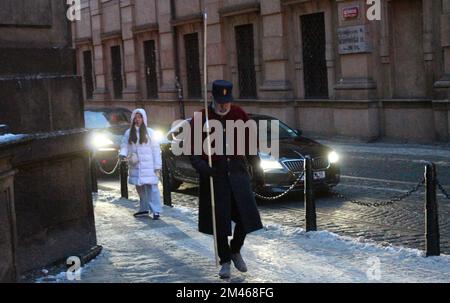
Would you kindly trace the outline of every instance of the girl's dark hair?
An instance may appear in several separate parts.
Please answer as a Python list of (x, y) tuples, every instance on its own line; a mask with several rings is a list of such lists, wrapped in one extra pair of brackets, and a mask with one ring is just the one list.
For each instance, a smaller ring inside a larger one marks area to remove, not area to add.
[[(148, 141), (148, 137), (147, 128), (144, 123), (142, 123), (139, 129), (139, 144), (146, 144)], [(137, 135), (136, 131), (135, 122), (133, 122), (130, 130), (129, 143), (130, 144), (135, 143), (136, 145), (137, 141)]]

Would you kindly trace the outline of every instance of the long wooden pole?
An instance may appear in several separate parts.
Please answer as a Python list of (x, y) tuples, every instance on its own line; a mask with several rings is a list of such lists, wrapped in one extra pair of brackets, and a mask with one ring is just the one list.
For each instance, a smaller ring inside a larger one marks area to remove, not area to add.
[[(204, 63), (203, 61), (204, 75), (204, 103), (206, 119), (207, 140), (208, 154), (208, 162), (210, 167), (212, 168), (211, 142), (210, 139), (210, 130), (208, 108), (208, 101), (207, 78), (207, 14), (205, 11), (204, 15), (204, 36), (203, 55)], [(219, 266), (219, 262), (217, 242), (216, 215), (215, 217), (215, 201), (214, 186), (213, 177), (210, 177), (210, 190), (211, 196), (212, 216), (213, 234), (214, 240), (214, 244), (215, 258), (216, 266)]]

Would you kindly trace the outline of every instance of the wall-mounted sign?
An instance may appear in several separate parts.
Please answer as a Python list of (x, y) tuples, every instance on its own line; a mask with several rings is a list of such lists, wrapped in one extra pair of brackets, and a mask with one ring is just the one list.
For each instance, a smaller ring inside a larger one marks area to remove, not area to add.
[(372, 51), (371, 47), (370, 34), (369, 36), (368, 28), (364, 25), (360, 25), (356, 26), (351, 26), (338, 28), (338, 32), (339, 54), (363, 53)]
[(346, 19), (350, 19), (358, 17), (359, 13), (359, 7), (355, 6), (353, 7), (349, 7), (343, 8), (343, 18)]

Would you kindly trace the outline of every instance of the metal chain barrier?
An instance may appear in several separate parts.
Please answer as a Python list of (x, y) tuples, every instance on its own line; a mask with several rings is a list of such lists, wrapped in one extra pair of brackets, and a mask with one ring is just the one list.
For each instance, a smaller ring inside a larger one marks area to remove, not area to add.
[(391, 205), (395, 203), (395, 202), (399, 202), (405, 199), (413, 194), (413, 193), (418, 191), (425, 183), (425, 178), (422, 178), (415, 186), (408, 191), (398, 196), (396, 196), (387, 201), (377, 202), (372, 203), (356, 200), (348, 199), (343, 195), (339, 193), (335, 192), (331, 192), (334, 196), (347, 200), (352, 203), (362, 206), (371, 207), (381, 207)]
[(95, 159), (96, 162), (98, 167), (101, 172), (107, 175), (111, 175), (115, 173), (117, 170), (119, 166), (120, 162), (120, 157), (117, 161), (117, 162), (115, 166), (112, 171), (108, 172), (105, 170), (103, 168), (100, 163), (99, 163), (97, 159)]
[(442, 184), (440, 184), (439, 180), (436, 180), (438, 188), (439, 188), (442, 193), (445, 197), (446, 199), (450, 199), (450, 195), (445, 189)]
[[(282, 193), (278, 195), (274, 196), (265, 196), (261, 194), (254, 191), (253, 193), (257, 198), (268, 201), (271, 201), (279, 199), (285, 196), (295, 188), (301, 180), (304, 175), (304, 172), (302, 172), (291, 186), (286, 190)], [(251, 167), (246, 157), (244, 157), (244, 163), (245, 161), (247, 167)], [(290, 171), (288, 172), (295, 177), (295, 175), (296, 174)]]
[(304, 172), (302, 172), (296, 180), (287, 190), (280, 194), (276, 196), (264, 196), (256, 192), (254, 192), (254, 195), (258, 198), (269, 201), (273, 201), (274, 200), (279, 199), (286, 195), (296, 187), (301, 180), (304, 175)]
[[(295, 188), (301, 180), (304, 175), (304, 172), (302, 172), (291, 186), (282, 193), (276, 196), (265, 196), (259, 193), (255, 192), (253, 192), (255, 196), (259, 198), (264, 200), (271, 201), (282, 198)], [(177, 175), (187, 180), (189, 180), (193, 181), (195, 180), (191, 177), (187, 176), (175, 167), (173, 172)], [(294, 172), (292, 174), (295, 176)]]

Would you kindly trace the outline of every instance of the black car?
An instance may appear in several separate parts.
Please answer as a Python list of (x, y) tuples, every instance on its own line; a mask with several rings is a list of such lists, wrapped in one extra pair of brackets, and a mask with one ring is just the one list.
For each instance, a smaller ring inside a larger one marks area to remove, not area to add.
[(118, 160), (118, 153), (123, 135), (130, 126), (131, 111), (124, 108), (86, 108), (84, 112), (85, 122), (85, 127), (91, 131), (89, 138), (89, 144), (94, 154), (94, 158), (98, 163), (102, 170), (109, 172), (115, 168)]
[[(254, 191), (261, 194), (274, 195), (279, 194), (287, 190), (301, 175), (303, 171), (304, 162), (304, 158), (307, 154), (312, 158), (313, 162), (314, 177), (315, 189), (319, 191), (326, 191), (338, 184), (340, 180), (340, 174), (339, 157), (337, 153), (330, 148), (302, 135), (301, 131), (293, 129), (284, 123), (273, 117), (264, 115), (250, 114), (249, 117), (259, 125), (259, 120), (267, 120), (270, 127), (270, 121), (275, 120), (279, 121), (279, 158), (276, 160), (265, 154), (259, 153), (259, 163), (255, 164), (249, 164), (249, 169), (254, 187)], [(170, 150), (170, 146), (173, 141), (179, 140), (180, 125), (183, 123), (189, 123), (191, 119), (187, 119), (171, 129), (167, 135), (167, 140), (162, 148), (167, 151), (165, 156), (171, 188), (172, 190), (176, 189), (184, 182), (194, 184), (198, 184), (198, 174), (190, 163), (189, 157), (185, 155), (175, 156)], [(303, 178), (293, 189), (292, 192), (303, 190)], [(255, 180), (255, 178), (262, 178), (262, 180)]]
[[(94, 154), (94, 158), (97, 160), (100, 167), (99, 173), (111, 172), (116, 166), (118, 159), (118, 155), (123, 136), (125, 132), (130, 126), (131, 111), (125, 108), (86, 108), (84, 112), (85, 122), (85, 127), (91, 131), (89, 142), (91, 148)], [(158, 126), (150, 125), (162, 138), (165, 132), (160, 131)]]

